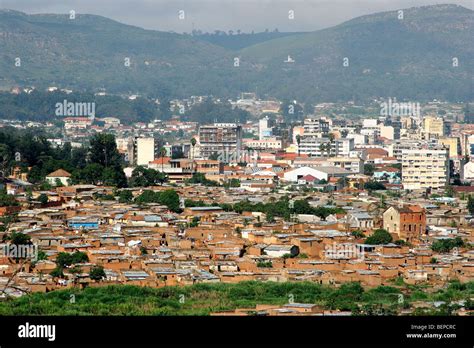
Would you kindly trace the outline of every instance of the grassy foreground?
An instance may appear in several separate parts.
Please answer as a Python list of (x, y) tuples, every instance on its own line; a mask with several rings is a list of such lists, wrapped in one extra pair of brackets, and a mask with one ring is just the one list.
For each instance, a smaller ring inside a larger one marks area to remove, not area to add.
[(338, 288), (307, 282), (287, 282), (283, 283), (250, 281), (236, 284), (217, 283), (213, 284), (198, 284), (182, 287), (151, 288), (123, 285), (118, 285), (103, 287), (90, 287), (83, 290), (76, 289), (60, 290), (47, 293), (35, 293), (18, 298), (0, 302), (0, 315), (179, 315), (208, 315), (212, 312), (242, 308), (253, 308), (258, 304), (285, 304), (290, 302), (318, 304), (328, 309), (350, 310), (357, 315), (372, 315), (376, 314), (395, 315), (403, 308), (410, 308), (413, 301), (443, 301), (447, 303), (435, 309), (418, 310), (413, 314), (442, 315), (449, 315), (459, 306), (451, 302), (462, 300), (466, 300), (466, 307), (473, 308), (473, 302), (469, 299), (474, 297), (474, 282), (465, 283), (451, 282), (445, 288), (431, 293), (427, 287), (407, 285), (396, 281), (393, 286), (381, 286), (367, 290), (363, 289), (359, 283), (347, 283)]

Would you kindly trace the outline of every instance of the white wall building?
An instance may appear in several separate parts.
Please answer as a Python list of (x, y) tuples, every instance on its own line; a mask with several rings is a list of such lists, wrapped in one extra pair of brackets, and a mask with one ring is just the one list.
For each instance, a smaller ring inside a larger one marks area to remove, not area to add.
[(137, 138), (135, 144), (136, 154), (135, 159), (136, 157), (136, 165), (142, 165), (147, 166), (150, 162), (154, 160), (155, 156), (155, 143), (154, 138)]
[(308, 118), (304, 120), (304, 135), (307, 136), (312, 136), (323, 137), (327, 135), (329, 131), (329, 122), (325, 120), (321, 119), (316, 119)]
[(298, 182), (302, 178), (307, 175), (311, 175), (319, 180), (324, 180), (328, 181), (330, 177), (342, 177), (351, 175), (353, 173), (347, 170), (341, 168), (329, 166), (322, 166), (320, 167), (301, 167), (284, 173), (284, 180), (291, 182)]
[(449, 183), (449, 149), (442, 147), (436, 147), (430, 148), (426, 148), (402, 149), (402, 180), (403, 188), (412, 190), (432, 188), (433, 189), (440, 189), (446, 187)]
[(263, 140), (272, 136), (272, 129), (269, 125), (269, 121), (268, 117), (265, 117), (259, 120), (259, 140)]
[(349, 138), (345, 138), (335, 139), (331, 142), (329, 138), (322, 138), (311, 136), (305, 136), (300, 140), (299, 149), (299, 154), (306, 154), (310, 156), (318, 157), (341, 156), (349, 156), (352, 150), (354, 150), (354, 139)]

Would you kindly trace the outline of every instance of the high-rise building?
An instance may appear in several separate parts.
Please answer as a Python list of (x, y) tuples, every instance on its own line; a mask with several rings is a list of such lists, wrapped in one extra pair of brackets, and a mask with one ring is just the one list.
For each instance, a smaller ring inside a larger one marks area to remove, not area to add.
[(156, 148), (155, 145), (155, 138), (135, 138), (134, 155), (135, 165), (142, 165), (146, 166), (155, 159)]
[(440, 146), (436, 146), (430, 147), (426, 146), (425, 148), (402, 149), (402, 180), (403, 188), (412, 190), (423, 189), (440, 189), (446, 187), (449, 183), (449, 151), (446, 147)]
[(364, 119), (362, 128), (360, 132), (360, 134), (367, 136), (368, 142), (370, 144), (374, 144), (380, 135), (380, 127), (377, 119)]
[(314, 136), (323, 137), (327, 136), (327, 135), (329, 131), (329, 122), (325, 120), (321, 119), (316, 119), (308, 118), (304, 120), (303, 128), (304, 126), (304, 136)]
[(443, 119), (439, 117), (432, 116), (428, 116), (423, 119), (423, 132), (425, 136), (426, 139), (434, 138), (438, 138), (444, 136), (445, 134), (445, 125)]
[(240, 152), (242, 147), (242, 128), (240, 125), (233, 123), (213, 123), (215, 124), (199, 126), (199, 137), (201, 156), (204, 158), (208, 158), (214, 154), (219, 155), (231, 154)]
[(449, 155), (452, 159), (453, 158), (457, 157), (460, 153), (460, 149), (459, 138), (457, 137), (440, 137), (438, 140), (439, 143), (449, 148)]
[[(394, 128), (393, 129), (393, 138), (388, 138), (391, 139), (400, 139), (402, 124), (401, 117), (397, 116), (390, 116), (385, 122), (385, 126)], [(383, 130), (381, 128), (381, 134)], [(383, 136), (382, 133), (381, 136)]]
[(264, 140), (264, 139), (272, 137), (272, 130), (271, 123), (268, 117), (265, 117), (259, 120), (259, 140)]

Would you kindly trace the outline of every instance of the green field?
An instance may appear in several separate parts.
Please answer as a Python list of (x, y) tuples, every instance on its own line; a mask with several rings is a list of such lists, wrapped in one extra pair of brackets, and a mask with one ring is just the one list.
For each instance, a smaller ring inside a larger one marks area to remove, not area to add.
[(218, 283), (214, 284), (199, 284), (181, 287), (150, 288), (124, 285), (101, 287), (89, 287), (83, 290), (75, 289), (54, 291), (49, 293), (36, 293), (0, 302), (0, 315), (174, 315), (208, 315), (213, 312), (243, 308), (254, 308), (258, 304), (287, 304), (292, 298), (295, 303), (314, 303), (329, 309), (349, 310), (356, 315), (395, 315), (403, 309), (411, 308), (414, 301), (424, 301), (428, 302), (443, 301), (442, 305), (437, 308), (419, 309), (412, 314), (419, 315), (450, 315), (461, 306), (455, 302), (463, 300), (466, 308), (473, 309), (474, 282), (465, 283), (453, 282), (449, 283), (442, 290), (432, 291), (426, 286), (405, 285), (400, 279), (391, 286), (381, 286), (370, 289), (363, 289), (359, 283), (347, 283), (338, 288), (307, 282), (287, 282), (283, 283), (250, 281), (233, 284)]

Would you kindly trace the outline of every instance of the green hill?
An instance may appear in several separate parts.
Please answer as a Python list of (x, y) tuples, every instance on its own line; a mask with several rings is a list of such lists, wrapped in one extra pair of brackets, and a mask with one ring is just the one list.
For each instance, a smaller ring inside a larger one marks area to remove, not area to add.
[[(233, 64), (233, 56), (223, 48), (184, 35), (146, 30), (126, 25), (96, 15), (78, 15), (72, 20), (66, 15), (26, 15), (22, 13), (3, 10), (0, 14), (0, 75), (4, 80), (4, 84), (11, 82), (22, 85), (48, 86), (56, 85), (78, 89), (95, 89), (104, 87), (111, 92), (140, 92), (153, 95), (167, 93), (174, 95), (189, 95), (198, 91), (202, 94), (211, 93), (217, 88), (226, 93), (227, 85), (220, 76), (225, 68)], [(21, 57), (21, 67), (14, 67), (15, 57)], [(125, 66), (125, 58), (130, 58), (130, 67)], [(228, 78), (239, 78), (230, 74)]]
[[(68, 15), (27, 15), (17, 11), (0, 10), (0, 86), (54, 86), (93, 91), (103, 87), (112, 93), (138, 93), (150, 96), (186, 97), (192, 95), (213, 95), (224, 98), (235, 97), (242, 91), (258, 91), (260, 96), (273, 96), (284, 99), (296, 99), (304, 102), (366, 100), (379, 96), (403, 98), (414, 101), (441, 99), (456, 101), (474, 100), (473, 78), (474, 74), (474, 11), (455, 5), (437, 5), (404, 10), (404, 19), (399, 21), (397, 11), (380, 13), (357, 18), (328, 29), (307, 33), (267, 33), (224, 36), (179, 34), (141, 29), (95, 15), (77, 15), (72, 21)], [(14, 67), (16, 57), (21, 57), (21, 67)], [(454, 56), (459, 60), (459, 67), (452, 66)], [(343, 60), (349, 58), (349, 67), (343, 67)], [(130, 67), (124, 66), (125, 58), (130, 58)], [(239, 67), (234, 66), (234, 58), (240, 58)], [(294, 63), (284, 62), (289, 56), (294, 59)]]
[[(242, 50), (243, 57), (261, 64), (263, 74), (273, 77), (272, 71), (281, 71), (278, 80), (261, 79), (259, 89), (279, 96), (288, 95), (293, 98), (312, 100), (327, 100), (344, 99), (351, 96), (358, 100), (378, 96), (396, 96), (400, 98), (431, 100), (435, 98), (444, 98), (452, 100), (473, 100), (473, 89), (474, 63), (472, 59), (474, 51), (474, 12), (463, 7), (451, 5), (440, 5), (403, 10), (404, 20), (399, 20), (396, 11), (360, 17), (329, 29), (268, 41)], [(283, 63), (289, 54), (296, 61), (292, 64)], [(453, 56), (458, 58), (459, 67), (452, 67)], [(343, 61), (346, 56), (349, 60), (349, 67), (343, 67)]]

